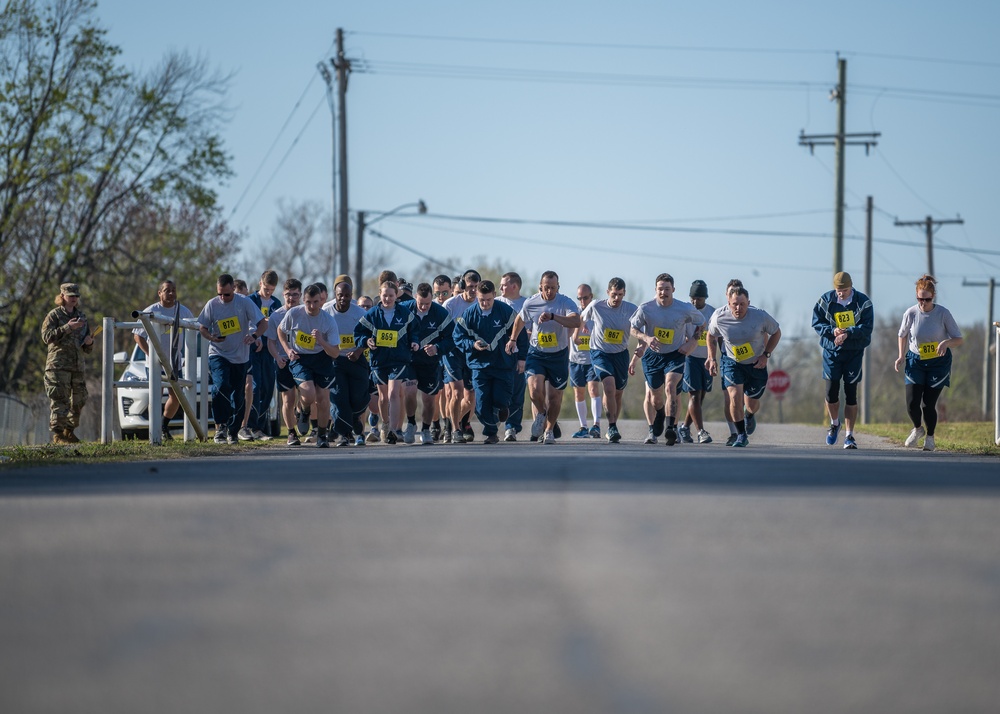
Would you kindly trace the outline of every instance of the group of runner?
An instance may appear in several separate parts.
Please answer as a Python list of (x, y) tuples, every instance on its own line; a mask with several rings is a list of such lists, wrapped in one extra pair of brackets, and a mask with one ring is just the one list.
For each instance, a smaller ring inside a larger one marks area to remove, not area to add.
[[(217, 443), (272, 438), (267, 411), (276, 387), (290, 447), (312, 442), (319, 447), (417, 441), (417, 403), (421, 405), (420, 443), (467, 443), (476, 439), (470, 416), (477, 417), (485, 444), (519, 440), (526, 392), (531, 406), (530, 440), (552, 445), (561, 435), (558, 419), (566, 386), (572, 386), (580, 428), (571, 436), (621, 442), (618, 426), (624, 388), (640, 368), (645, 381), (646, 444), (711, 443), (701, 408), (716, 376), (721, 376), (729, 447), (747, 447), (767, 383), (768, 363), (782, 336), (778, 322), (764, 310), (750, 305), (750, 294), (739, 279), (728, 282), (722, 307), (708, 305), (708, 285), (700, 279), (691, 283), (688, 302), (675, 297), (675, 278), (663, 272), (654, 280), (655, 298), (637, 305), (626, 300), (626, 281), (613, 277), (599, 300), (587, 283), (577, 287), (576, 301), (560, 292), (559, 276), (551, 270), (542, 273), (536, 294), (523, 297), (521, 276), (506, 272), (497, 285), (470, 270), (453, 278), (443, 274), (416, 287), (387, 270), (379, 275), (377, 297), (354, 297), (353, 281), (344, 274), (334, 280), (332, 300), (322, 282), (304, 286), (295, 277), (284, 280), (280, 301), (276, 296), (278, 275), (266, 270), (252, 295), (229, 274), (218, 276), (217, 296), (208, 301), (198, 317), (201, 334), (208, 342)], [(833, 291), (823, 294), (813, 310), (813, 326), (821, 340), (830, 424), (826, 444), (836, 445), (840, 429), (840, 383), (844, 382), (845, 449), (857, 449), (854, 431), (863, 352), (870, 342), (874, 311), (868, 297), (854, 290), (848, 273), (836, 273)], [(962, 342), (948, 310), (933, 304), (934, 279), (925, 275), (917, 285), (918, 305), (907, 312), (900, 330), (900, 364), (906, 360), (907, 404), (915, 425), (907, 446), (924, 437), (924, 449), (934, 450), (935, 403), (950, 374), (950, 348)], [(174, 285), (166, 280), (149, 311), (172, 316), (177, 306)], [(172, 395), (164, 406), (163, 436), (171, 439), (170, 422), (179, 409)], [(681, 417), (681, 393), (688, 393), (688, 406)], [(144, 332), (137, 330), (136, 341), (146, 350)]]

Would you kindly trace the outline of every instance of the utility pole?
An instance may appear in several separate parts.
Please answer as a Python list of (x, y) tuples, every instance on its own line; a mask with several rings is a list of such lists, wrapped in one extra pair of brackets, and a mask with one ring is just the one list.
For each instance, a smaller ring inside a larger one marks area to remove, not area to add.
[(987, 317), (984, 341), (983, 371), (982, 382), (982, 411), (984, 420), (990, 418), (990, 376), (991, 348), (995, 331), (993, 324), (993, 310), (996, 282), (996, 278), (990, 278), (988, 282), (973, 282), (963, 279), (962, 287), (988, 287)]
[(346, 96), (348, 79), (352, 63), (344, 55), (343, 30), (339, 27), (336, 31), (336, 41), (337, 53), (332, 62), (336, 75), (338, 102), (337, 110), (339, 157), (339, 215), (335, 217), (337, 232), (338, 270), (340, 274), (347, 274), (349, 269), (348, 252), (348, 187), (347, 162)]
[(363, 288), (363, 257), (364, 235), (366, 227), (366, 211), (357, 211), (356, 217), (357, 223), (356, 246), (354, 267), (355, 273), (355, 297), (361, 296)]
[(830, 98), (838, 102), (837, 113), (837, 134), (807, 135), (800, 131), (799, 146), (809, 146), (810, 152), (814, 153), (815, 146), (833, 145), (835, 152), (835, 208), (833, 273), (843, 271), (845, 164), (844, 147), (854, 145), (864, 145), (868, 156), (871, 146), (876, 146), (880, 132), (846, 134), (846, 60), (838, 57), (838, 84), (831, 93)]
[(338, 215), (337, 186), (337, 133), (336, 110), (334, 95), (334, 83), (332, 74), (326, 64), (326, 59), (316, 65), (319, 72), (323, 78), (327, 88), (327, 99), (331, 114), (332, 144), (331, 193), (333, 224), (333, 232), (329, 265), (324, 267), (329, 267), (331, 275), (331, 286), (337, 274), (336, 265), (338, 229), (336, 219)]
[(964, 220), (960, 218), (952, 219), (934, 219), (929, 215), (922, 221), (895, 221), (895, 226), (899, 227), (904, 226), (924, 226), (926, 234), (926, 243), (928, 274), (934, 276), (933, 247), (933, 238), (935, 226), (950, 224), (964, 224)]
[[(872, 262), (872, 250), (873, 234), (872, 230), (873, 218), (873, 198), (868, 195), (866, 203), (865, 259), (864, 264), (864, 292), (871, 300)], [(871, 357), (874, 346), (870, 345), (863, 355), (861, 422), (865, 424), (870, 424), (870, 391)], [(873, 338), (875, 334), (874, 328), (872, 332)]]

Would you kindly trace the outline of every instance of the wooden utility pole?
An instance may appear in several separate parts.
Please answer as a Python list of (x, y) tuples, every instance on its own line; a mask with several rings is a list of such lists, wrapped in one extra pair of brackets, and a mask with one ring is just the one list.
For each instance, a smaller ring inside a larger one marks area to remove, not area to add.
[[(866, 203), (866, 222), (864, 276), (864, 293), (871, 300), (872, 276), (873, 208), (873, 198), (868, 195)], [(874, 345), (869, 345), (863, 355), (861, 424), (870, 424), (870, 395), (871, 357)], [(873, 340), (876, 333), (873, 326), (872, 334)]]
[(837, 134), (807, 135), (800, 131), (799, 146), (809, 146), (812, 154), (816, 145), (826, 145), (833, 146), (835, 151), (835, 217), (834, 234), (833, 273), (843, 271), (844, 211), (845, 173), (845, 160), (844, 147), (852, 145), (864, 145), (867, 156), (871, 147), (877, 145), (875, 139), (880, 136), (880, 132), (846, 134), (846, 93), (847, 89), (846, 70), (846, 59), (838, 58), (838, 84), (831, 93), (831, 99), (837, 101)]
[(345, 57), (343, 39), (343, 30), (339, 27), (336, 32), (336, 43), (337, 53), (333, 63), (336, 73), (338, 104), (337, 122), (338, 120), (339, 197), (338, 216), (335, 217), (337, 234), (338, 272), (347, 275), (350, 267), (348, 257), (348, 187), (347, 158), (346, 97), (348, 78), (352, 63)]
[(971, 282), (963, 279), (962, 287), (988, 287), (987, 315), (986, 330), (984, 337), (983, 369), (982, 384), (982, 413), (984, 419), (989, 419), (990, 413), (991, 371), (990, 367), (991, 357), (996, 358), (991, 348), (995, 331), (993, 327), (994, 303), (996, 279), (991, 277), (988, 282)]
[(933, 245), (934, 227), (946, 224), (965, 224), (961, 218), (951, 219), (934, 219), (929, 215), (922, 221), (895, 221), (895, 226), (899, 227), (904, 226), (924, 226), (926, 235), (927, 271), (929, 275), (934, 276)]

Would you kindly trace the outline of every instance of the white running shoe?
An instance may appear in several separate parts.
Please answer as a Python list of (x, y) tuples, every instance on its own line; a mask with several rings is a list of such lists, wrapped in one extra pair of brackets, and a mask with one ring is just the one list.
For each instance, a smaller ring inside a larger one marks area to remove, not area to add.
[(924, 438), (923, 451), (935, 451), (935, 443), (934, 436), (928, 435)]
[(421, 445), (429, 445), (434, 443), (434, 440), (430, 430), (429, 429), (425, 429), (421, 431)]
[(553, 431), (546, 431), (542, 443), (545, 444), (556, 444), (555, 436)]
[(546, 418), (546, 413), (539, 413), (533, 420), (531, 428), (531, 436), (535, 438), (542, 436), (544, 429)]
[(904, 447), (916, 447), (919, 441), (925, 434), (925, 430), (922, 426), (913, 428), (904, 443)]
[(411, 444), (415, 443), (416, 425), (408, 422), (403, 433), (403, 439), (402, 439), (405, 444)]

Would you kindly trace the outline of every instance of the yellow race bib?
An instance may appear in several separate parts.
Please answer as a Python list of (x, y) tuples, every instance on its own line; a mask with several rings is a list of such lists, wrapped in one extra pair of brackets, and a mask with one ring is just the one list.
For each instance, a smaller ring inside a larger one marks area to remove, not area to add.
[(393, 348), (397, 347), (399, 332), (392, 330), (376, 330), (376, 347), (388, 347)]
[(264, 317), (269, 317), (270, 313), (270, 309), (271, 310), (269, 306), (263, 306), (260, 308)]
[(554, 348), (558, 346), (558, 341), (555, 333), (547, 332), (539, 332), (537, 335), (537, 345), (541, 348)]
[(667, 344), (665, 345), (673, 344), (674, 334), (674, 330), (663, 328), (654, 328), (654, 337), (662, 344)]
[(340, 348), (344, 350), (348, 350), (352, 349), (356, 346), (353, 334), (340, 334)]
[(603, 333), (603, 341), (608, 344), (619, 345), (623, 343), (624, 332), (621, 330), (615, 330), (606, 328)]
[(845, 311), (843, 312), (837, 312), (834, 316), (837, 328), (845, 329), (856, 326), (855, 316), (853, 311)]
[(580, 334), (579, 337), (580, 342), (578, 346), (580, 351), (590, 351), (590, 339), (591, 339), (590, 335), (584, 335)]
[(920, 360), (926, 360), (938, 357), (937, 351), (939, 344), (938, 342), (931, 342), (927, 343), (921, 343), (918, 347)]
[(732, 345), (732, 350), (734, 358), (738, 361), (743, 361), (750, 358), (753, 358), (755, 355), (754, 351), (750, 343), (745, 343), (741, 345)]
[(303, 349), (310, 350), (315, 349), (316, 345), (316, 338), (311, 333), (307, 333), (300, 330), (296, 330), (295, 337), (295, 345)]
[(708, 335), (707, 330), (703, 330), (698, 333), (697, 343), (699, 347), (707, 347), (707, 343)]
[(241, 332), (241, 327), (238, 317), (232, 317), (217, 321), (220, 336), (224, 337)]

